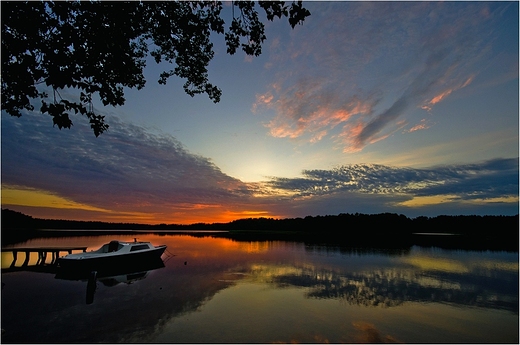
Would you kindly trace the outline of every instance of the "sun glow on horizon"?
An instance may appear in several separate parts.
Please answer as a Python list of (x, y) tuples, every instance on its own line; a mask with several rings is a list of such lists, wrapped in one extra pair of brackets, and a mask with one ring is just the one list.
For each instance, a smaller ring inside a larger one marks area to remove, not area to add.
[(269, 211), (261, 210), (241, 209), (231, 210), (228, 205), (198, 203), (194, 204), (185, 203), (181, 205), (176, 205), (175, 211), (162, 210), (162, 212), (143, 212), (129, 208), (127, 211), (123, 211), (98, 207), (73, 201), (48, 191), (20, 186), (3, 184), (1, 190), (2, 194), (1, 199), (2, 208), (9, 208), (37, 218), (48, 219), (58, 219), (84, 221), (96, 221), (116, 223), (134, 223), (155, 225), (160, 224), (170, 224), (187, 225), (199, 223), (227, 223), (235, 220), (247, 218), (282, 218), (278, 215), (272, 215)]
[(228, 210), (230, 209), (223, 210), (224, 206), (222, 204), (221, 206), (204, 210), (204, 212), (197, 212), (198, 210), (189, 214), (185, 213), (181, 214), (179, 213), (173, 214), (168, 218), (172, 221), (163, 222), (161, 223), (178, 224), (183, 224), (185, 225), (201, 223), (226, 223), (241, 219), (252, 218), (273, 218), (277, 219), (282, 217), (278, 215), (271, 215), (268, 211), (244, 210)]

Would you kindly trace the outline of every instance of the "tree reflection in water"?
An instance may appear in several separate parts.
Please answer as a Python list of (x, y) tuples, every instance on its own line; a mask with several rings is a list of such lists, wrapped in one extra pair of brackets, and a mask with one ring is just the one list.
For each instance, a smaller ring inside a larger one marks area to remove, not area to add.
[[(131, 284), (97, 285), (94, 304), (85, 304), (85, 281), (54, 280), (54, 275), (31, 272), (17, 272), (2, 274), (2, 329), (2, 343), (71, 343), (182, 342), (186, 343), (273, 342), (419, 342), (433, 339), (442, 342), (518, 342), (518, 253), (449, 251), (412, 246), (376, 247), (353, 247), (325, 246), (300, 242), (268, 241), (237, 241), (219, 238), (164, 235), (143, 235), (142, 240), (164, 243), (175, 256), (160, 269), (151, 271), (147, 277)], [(72, 243), (91, 241), (94, 247), (108, 238), (100, 237), (65, 240)], [(47, 239), (37, 245), (56, 245), (57, 239)], [(494, 331), (498, 324), (501, 331)]]
[(305, 295), (310, 298), (327, 298), (340, 299), (352, 304), (367, 306), (375, 306), (392, 307), (400, 305), (405, 302), (438, 303), (508, 310), (518, 314), (518, 281), (513, 273), (504, 275), (500, 277), (491, 277), (441, 272), (421, 272), (390, 270), (386, 271), (382, 270), (360, 273), (339, 273), (331, 271), (304, 269), (301, 274), (282, 275), (275, 278), (274, 282), (280, 286), (293, 286), (311, 288)]

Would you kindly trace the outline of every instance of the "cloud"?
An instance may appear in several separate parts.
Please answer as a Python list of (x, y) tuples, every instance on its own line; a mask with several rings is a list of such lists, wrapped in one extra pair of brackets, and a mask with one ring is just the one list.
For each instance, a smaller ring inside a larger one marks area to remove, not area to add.
[[(412, 215), (449, 213), (462, 214), (516, 214), (518, 209), (518, 158), (491, 160), (474, 164), (448, 165), (419, 169), (371, 164), (347, 165), (327, 170), (314, 169), (302, 171), (302, 177), (272, 177), (260, 183), (245, 183), (223, 173), (210, 159), (191, 153), (176, 139), (170, 135), (131, 124), (116, 116), (112, 116), (110, 130), (96, 139), (85, 121), (75, 121), (76, 125), (70, 130), (60, 130), (52, 127), (50, 119), (40, 114), (28, 113), (17, 119), (2, 113), (2, 188), (11, 194), (10, 199), (24, 197), (16, 190), (24, 190), (43, 199), (42, 204), (19, 201), (11, 201), (15, 209), (34, 216), (46, 218), (89, 219), (112, 221), (162, 222), (169, 223), (225, 222), (238, 218), (262, 216), (280, 218), (359, 212), (366, 213), (397, 212)], [(8, 199), (3, 198), (3, 208)]]
[(428, 129), (430, 126), (430, 125), (426, 119), (422, 119), (419, 124), (418, 124), (414, 126), (408, 130), (407, 131), (408, 133), (415, 132), (415, 131)]
[[(277, 100), (275, 105), (280, 114), (267, 124), (271, 135), (275, 137), (282, 137), (297, 138), (307, 133), (311, 142), (319, 141), (331, 130), (337, 126), (350, 120), (353, 116), (370, 113), (373, 106), (373, 102), (363, 102), (356, 96), (342, 102), (338, 100), (334, 100), (335, 94), (321, 89), (314, 89), (309, 85), (298, 84), (294, 87), (298, 90), (289, 89), (290, 95), (284, 95)], [(331, 108), (330, 103), (336, 103), (340, 105), (335, 108)], [(273, 99), (272, 96), (270, 102), (264, 102), (264, 105), (270, 105)]]
[(304, 170), (302, 178), (278, 178), (274, 177), (266, 184), (273, 189), (289, 192), (296, 196), (303, 197), (348, 193), (355, 193), (368, 195), (416, 197), (447, 195), (455, 195), (461, 200), (502, 198), (507, 197), (518, 197), (518, 158), (514, 159), (497, 159), (475, 164), (443, 166), (421, 169), (405, 168), (371, 164), (357, 164), (344, 166), (329, 170)]
[(345, 152), (355, 152), (396, 132), (400, 118), (419, 108), (431, 111), (434, 106), (473, 82), (481, 68), (480, 63), (489, 64), (489, 57), (497, 32), (492, 26), (505, 14), (500, 8), (508, 5), (491, 5), (487, 3), (447, 3), (401, 2), (397, 3), (334, 2), (330, 3), (309, 3), (313, 15), (305, 25), (297, 29), (286, 44), (281, 44), (276, 34), (270, 33), (270, 37), (276, 37), (277, 46), (272, 46), (270, 68), (277, 71), (273, 85), (263, 94), (259, 94), (253, 108), (258, 112), (262, 107), (274, 110), (277, 115), (266, 124), (272, 137), (301, 138), (309, 142), (315, 142), (329, 138), (342, 144)]
[(182, 144), (173, 137), (164, 133), (150, 131), (144, 128), (124, 122), (116, 116), (111, 117), (109, 131), (98, 138), (94, 136), (84, 121), (75, 121), (76, 125), (70, 130), (60, 130), (52, 127), (48, 116), (28, 113), (17, 119), (2, 113), (2, 185), (7, 186), (20, 186), (48, 192), (78, 203), (112, 211), (157, 212), (166, 213), (189, 207), (199, 208), (203, 205), (215, 205), (230, 204), (239, 199), (246, 198), (251, 194), (244, 183), (225, 174), (207, 158), (190, 153)]
[(465, 81), (462, 85), (453, 87), (442, 91), (438, 94), (434, 96), (431, 100), (426, 102), (425, 104), (421, 106), (421, 108), (426, 110), (431, 111), (434, 105), (440, 102), (451, 94), (452, 92), (465, 87), (467, 86), (473, 81), (474, 77), (472, 76)]

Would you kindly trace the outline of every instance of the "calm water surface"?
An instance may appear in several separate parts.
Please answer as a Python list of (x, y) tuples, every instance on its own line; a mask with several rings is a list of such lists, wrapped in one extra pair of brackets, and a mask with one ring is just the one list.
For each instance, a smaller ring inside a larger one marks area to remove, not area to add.
[[(81, 342), (196, 343), (236, 343), (309, 342), (356, 343), (369, 342), (444, 343), (518, 343), (518, 277), (518, 253), (504, 252), (447, 250), (414, 246), (400, 249), (343, 248), (282, 241), (241, 242), (221, 238), (197, 237), (177, 234), (164, 236), (138, 234), (139, 240), (168, 245), (168, 250), (163, 256), (164, 266), (146, 272), (99, 278), (94, 292), (87, 293), (87, 280), (58, 279), (54, 273), (21, 271), (4, 272), (12, 261), (12, 253), (2, 253), (2, 287), (1, 322), (3, 343), (77, 343)], [(115, 238), (111, 236), (103, 236), (32, 240), (18, 246), (88, 246), (90, 251)], [(135, 236), (116, 236), (121, 240), (132, 241)], [(25, 255), (18, 254), (17, 266), (21, 265)], [(36, 255), (29, 264), (36, 263)]]

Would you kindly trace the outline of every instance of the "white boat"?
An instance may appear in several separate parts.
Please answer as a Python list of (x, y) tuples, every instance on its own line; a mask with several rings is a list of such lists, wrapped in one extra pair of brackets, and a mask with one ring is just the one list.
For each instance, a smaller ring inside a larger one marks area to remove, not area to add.
[(166, 249), (166, 245), (155, 246), (148, 242), (140, 242), (134, 239), (134, 242), (127, 242), (114, 240), (93, 251), (66, 255), (57, 259), (57, 264), (59, 268), (67, 269), (70, 268), (77, 269), (100, 270), (107, 270), (129, 265), (143, 264), (150, 261), (159, 259)]

